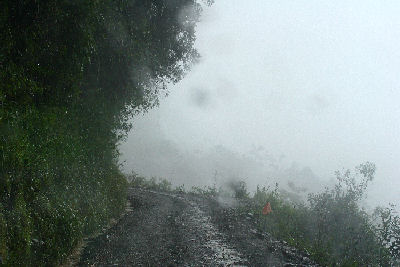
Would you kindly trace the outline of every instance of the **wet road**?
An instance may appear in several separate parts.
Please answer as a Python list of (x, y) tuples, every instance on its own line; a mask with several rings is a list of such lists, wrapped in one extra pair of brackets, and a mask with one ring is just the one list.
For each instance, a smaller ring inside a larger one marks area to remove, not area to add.
[(193, 196), (149, 191), (138, 189), (131, 189), (129, 195), (130, 208), (118, 223), (101, 235), (89, 241), (82, 254), (78, 266), (310, 266), (312, 262), (299, 255), (290, 255), (290, 251), (282, 245), (274, 243), (271, 239), (255, 230), (250, 218), (235, 219), (234, 215), (228, 213), (234, 209), (224, 207), (217, 202)]

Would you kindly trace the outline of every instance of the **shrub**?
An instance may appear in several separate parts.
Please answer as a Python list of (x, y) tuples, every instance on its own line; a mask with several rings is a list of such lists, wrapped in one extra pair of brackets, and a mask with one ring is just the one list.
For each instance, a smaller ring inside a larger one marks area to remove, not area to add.
[(234, 194), (233, 196), (238, 199), (247, 199), (249, 196), (249, 192), (248, 192), (246, 183), (243, 181), (231, 181), (228, 183), (228, 187), (232, 190)]
[[(281, 197), (277, 188), (273, 191), (258, 187), (252, 199), (254, 204), (253, 211), (259, 214), (259, 227), (275, 236), (309, 253), (319, 264), (333, 266), (387, 266), (394, 262), (398, 259), (400, 225), (398, 216), (393, 213), (393, 209), (380, 209), (375, 212), (381, 220), (381, 224), (376, 225), (371, 215), (361, 208), (359, 202), (363, 197), (368, 184), (374, 177), (375, 167), (372, 163), (367, 162), (357, 167), (354, 173), (348, 170), (344, 172), (336, 172), (337, 183), (333, 189), (329, 189), (317, 194), (310, 194), (308, 198), (308, 204), (290, 202)], [(266, 216), (261, 216), (261, 210), (267, 201), (271, 203), (273, 212)]]
[(219, 190), (217, 189), (215, 184), (211, 186), (205, 186), (202, 188), (197, 186), (193, 186), (190, 191), (190, 193), (203, 196), (206, 197), (215, 197), (222, 193), (221, 190)]
[(380, 207), (376, 208), (374, 213), (375, 217), (379, 220), (377, 226), (377, 230), (379, 233), (380, 240), (383, 245), (389, 250), (390, 255), (392, 259), (392, 265), (400, 265), (400, 216), (399, 216), (395, 206), (393, 204), (386, 208)]
[(164, 178), (158, 178), (153, 177), (149, 179), (146, 178), (138, 175), (133, 172), (132, 174), (128, 175), (127, 174), (127, 179), (129, 182), (130, 186), (135, 187), (143, 188), (151, 190), (163, 191), (168, 192), (173, 191), (171, 182)]

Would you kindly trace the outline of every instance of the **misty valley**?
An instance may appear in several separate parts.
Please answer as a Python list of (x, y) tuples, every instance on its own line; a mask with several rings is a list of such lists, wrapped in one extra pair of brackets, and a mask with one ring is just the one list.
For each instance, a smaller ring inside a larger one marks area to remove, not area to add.
[(325, 1), (149, 0), (14, 1), (4, 0), (0, 4), (0, 266), (400, 266), (400, 131), (399, 86), (400, 3), (395, 2)]

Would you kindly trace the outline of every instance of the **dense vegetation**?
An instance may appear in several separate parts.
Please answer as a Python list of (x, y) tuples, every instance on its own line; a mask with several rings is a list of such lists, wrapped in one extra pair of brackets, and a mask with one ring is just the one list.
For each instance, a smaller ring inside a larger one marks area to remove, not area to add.
[[(367, 162), (357, 167), (354, 171), (336, 172), (337, 184), (332, 188), (327, 188), (321, 193), (308, 195), (307, 202), (301, 201), (299, 197), (289, 195), (283, 190), (279, 190), (278, 185), (273, 189), (262, 187), (258, 187), (253, 196), (248, 191), (246, 185), (243, 181), (230, 182), (227, 186), (218, 188), (214, 185), (203, 188), (193, 187), (190, 192), (212, 198), (227, 196), (239, 199), (242, 204), (235, 210), (245, 218), (250, 213), (254, 215), (260, 231), (265, 231), (280, 240), (286, 241), (290, 245), (308, 253), (310, 257), (323, 266), (398, 266), (400, 258), (400, 217), (393, 206), (386, 208), (377, 208), (373, 214), (367, 213), (361, 206), (360, 202), (363, 198), (369, 182), (373, 179), (375, 171), (375, 165)], [(154, 190), (171, 191), (173, 186), (165, 179), (147, 179), (133, 174), (129, 178), (131, 185)], [(267, 215), (262, 215), (262, 208), (269, 202), (273, 211)], [(174, 192), (184, 192), (184, 187), (177, 187)]]
[(112, 217), (120, 213), (125, 204), (126, 181), (119, 171), (117, 163), (118, 151), (116, 146), (129, 128), (128, 118), (133, 114), (147, 110), (157, 104), (158, 95), (165, 91), (166, 83), (178, 81), (190, 65), (198, 56), (193, 48), (195, 24), (201, 11), (200, 5), (192, 0), (94, 1), (90, 0), (74, 1), (10, 1), (0, 1), (0, 221), (0, 261), (6, 265), (36, 266), (57, 264), (68, 255), (82, 237), (97, 230)]
[[(291, 201), (277, 190), (271, 190), (264, 188), (258, 188), (253, 198), (252, 208), (254, 213), (259, 214), (259, 227), (278, 238), (286, 241), (291, 245), (308, 252), (314, 260), (325, 266), (389, 266), (399, 259), (399, 247), (394, 244), (400, 242), (400, 236), (398, 232), (400, 228), (399, 218), (393, 210), (384, 209), (391, 217), (385, 215), (382, 209), (377, 209), (374, 214), (368, 214), (361, 206), (360, 202), (364, 196), (367, 185), (374, 177), (375, 167), (372, 163), (365, 163), (357, 167), (355, 171), (336, 172), (337, 183), (334, 188), (329, 189), (317, 194), (309, 194), (307, 203)], [(273, 213), (267, 216), (263, 216), (259, 213), (267, 201), (271, 203)]]

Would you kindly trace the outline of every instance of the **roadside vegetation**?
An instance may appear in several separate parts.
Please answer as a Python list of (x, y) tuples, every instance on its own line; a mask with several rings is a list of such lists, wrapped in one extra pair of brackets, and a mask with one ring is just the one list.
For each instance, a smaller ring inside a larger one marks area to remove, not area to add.
[[(247, 189), (245, 182), (241, 181), (231, 182), (228, 187), (218, 188), (214, 185), (202, 188), (194, 187), (188, 193), (214, 198), (220, 196), (229, 196), (237, 199), (242, 204), (237, 207), (239, 213), (246, 217), (249, 213), (253, 214), (260, 231), (265, 232), (282, 241), (307, 253), (316, 262), (324, 266), (398, 266), (400, 258), (400, 217), (393, 205), (385, 208), (379, 207), (372, 213), (363, 209), (360, 202), (365, 198), (365, 192), (370, 181), (374, 178), (375, 170), (375, 165), (367, 162), (356, 167), (354, 171), (336, 172), (336, 185), (321, 192), (308, 195), (307, 201), (302, 201), (297, 198), (290, 199), (284, 191), (280, 191), (277, 184), (274, 188), (266, 187), (258, 187), (252, 195)], [(149, 180), (136, 175), (130, 175), (131, 185), (155, 190), (185, 192), (183, 186), (173, 189), (171, 185), (167, 180), (153, 178)], [(269, 202), (273, 212), (266, 215), (262, 215), (262, 209)]]
[(127, 182), (119, 170), (117, 146), (130, 128), (128, 120), (132, 115), (148, 110), (157, 104), (160, 93), (166, 93), (166, 83), (179, 81), (198, 55), (193, 47), (195, 28), (201, 9), (199, 5), (193, 0), (173, 1), (90, 1), (63, 1), (1, 1), (0, 6), (0, 220), (0, 265), (13, 266), (52, 266), (61, 263), (83, 237), (100, 229), (110, 218), (118, 215), (125, 207)]
[[(277, 189), (273, 190), (264, 187), (257, 190), (252, 198), (252, 209), (255, 214), (259, 213), (258, 220), (259, 228), (265, 231), (295, 247), (307, 252), (318, 263), (325, 266), (390, 266), (399, 260), (400, 223), (399, 217), (395, 212), (394, 208), (388, 209), (377, 208), (372, 215), (363, 209), (360, 204), (368, 184), (374, 177), (375, 167), (371, 162), (359, 165), (353, 173), (348, 170), (344, 172), (336, 172), (337, 184), (332, 188), (327, 188), (322, 192), (315, 194), (309, 194), (306, 203), (299, 202), (295, 203), (282, 196)], [(268, 201), (271, 205), (273, 212), (267, 215), (261, 215), (261, 209)]]

